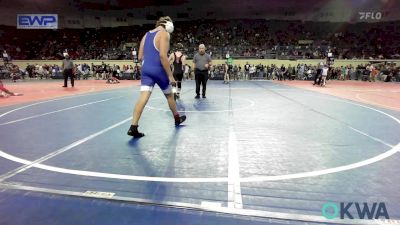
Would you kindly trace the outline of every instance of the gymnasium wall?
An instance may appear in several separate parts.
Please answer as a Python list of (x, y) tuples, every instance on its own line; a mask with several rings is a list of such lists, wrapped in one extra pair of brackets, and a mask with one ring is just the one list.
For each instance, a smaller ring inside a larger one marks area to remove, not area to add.
[[(175, 20), (197, 20), (205, 18), (210, 19), (237, 19), (241, 18), (254, 19), (281, 20), (319, 21), (340, 22), (349, 22), (354, 23), (367, 22), (395, 21), (400, 20), (400, 0), (324, 0), (290, 1), (270, 0), (267, 5), (264, 0), (243, 1), (239, 0), (220, 1), (206, 0), (199, 1), (191, 0), (181, 1), (181, 4), (170, 5), (146, 4), (153, 1), (96, 1), (92, 0), (68, 1), (34, 0), (29, 1), (23, 0), (0, 0), (0, 12), (1, 17), (0, 24), (12, 26), (16, 26), (16, 14), (22, 14), (47, 13), (59, 15), (59, 28), (91, 28), (125, 26), (147, 23), (153, 24), (158, 15), (169, 15)], [(173, 1), (165, 1), (172, 3)]]

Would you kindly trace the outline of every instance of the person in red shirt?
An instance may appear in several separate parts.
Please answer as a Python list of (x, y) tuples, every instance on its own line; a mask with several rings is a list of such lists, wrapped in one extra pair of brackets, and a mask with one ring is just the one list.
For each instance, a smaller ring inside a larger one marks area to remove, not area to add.
[(17, 93), (12, 92), (5, 88), (1, 80), (0, 81), (0, 97), (18, 96), (20, 96), (23, 94)]

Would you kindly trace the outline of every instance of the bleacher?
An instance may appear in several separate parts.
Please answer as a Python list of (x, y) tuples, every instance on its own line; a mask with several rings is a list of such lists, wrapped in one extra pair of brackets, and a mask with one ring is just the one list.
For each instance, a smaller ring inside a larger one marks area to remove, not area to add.
[[(377, 59), (381, 58), (388, 59), (399, 59), (400, 22), (362, 23), (351, 24), (347, 23), (318, 22), (284, 21), (264, 20), (259, 19), (255, 20), (197, 21), (175, 22), (175, 32), (170, 36), (172, 45), (178, 42), (182, 43), (189, 58), (193, 56), (199, 43), (206, 43), (207, 52), (212, 52), (213, 58), (222, 59), (228, 51), (235, 58), (288, 59), (315, 59), (324, 58), (327, 49), (331, 49), (338, 58), (349, 59)], [(72, 58), (79, 59), (114, 60), (131, 59), (131, 46), (137, 46), (141, 38), (148, 29), (152, 29), (153, 25), (143, 25), (139, 26), (93, 29), (26, 30), (18, 30), (14, 27), (6, 26), (0, 26), (0, 50), (5, 48), (13, 59), (51, 59), (61, 59), (63, 51), (68, 50)]]

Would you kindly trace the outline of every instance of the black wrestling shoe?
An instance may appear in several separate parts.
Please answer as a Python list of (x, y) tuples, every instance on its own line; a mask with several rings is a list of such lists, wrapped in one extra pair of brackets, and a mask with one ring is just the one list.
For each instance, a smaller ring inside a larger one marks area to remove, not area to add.
[(184, 115), (176, 117), (175, 118), (175, 126), (178, 126), (186, 120), (186, 116)]
[(142, 133), (138, 132), (138, 125), (131, 125), (130, 129), (128, 130), (127, 135), (131, 136), (135, 138), (140, 138), (146, 135), (143, 134), (145, 133)]

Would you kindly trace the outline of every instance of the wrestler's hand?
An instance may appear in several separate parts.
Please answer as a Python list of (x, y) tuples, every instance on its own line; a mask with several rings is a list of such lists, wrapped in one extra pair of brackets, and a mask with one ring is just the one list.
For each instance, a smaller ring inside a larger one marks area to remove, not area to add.
[(175, 77), (169, 77), (170, 84), (173, 86), (177, 85), (176, 84), (176, 82), (174, 78)]

